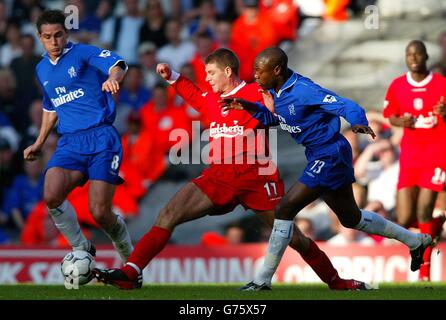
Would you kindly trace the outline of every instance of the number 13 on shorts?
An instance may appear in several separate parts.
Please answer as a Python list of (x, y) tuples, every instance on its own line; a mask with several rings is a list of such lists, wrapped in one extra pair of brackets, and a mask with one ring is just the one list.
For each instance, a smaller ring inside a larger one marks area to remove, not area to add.
[(325, 164), (325, 162), (321, 160), (315, 160), (313, 165), (311, 166), (310, 171), (316, 174), (318, 174), (322, 171), (321, 170)]

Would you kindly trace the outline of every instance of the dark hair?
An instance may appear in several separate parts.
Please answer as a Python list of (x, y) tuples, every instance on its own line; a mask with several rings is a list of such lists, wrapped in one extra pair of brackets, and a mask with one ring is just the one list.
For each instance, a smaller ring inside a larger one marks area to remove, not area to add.
[(406, 50), (410, 47), (414, 46), (421, 50), (423, 53), (427, 55), (427, 50), (425, 45), (423, 41), (419, 40), (411, 40), (407, 46), (406, 45)]
[(238, 75), (240, 63), (238, 58), (237, 57), (234, 52), (226, 48), (219, 48), (206, 57), (205, 62), (205, 64), (214, 63), (216, 63), (219, 67), (223, 69), (227, 67), (230, 67), (232, 71), (235, 75)]
[(274, 67), (279, 66), (282, 74), (286, 73), (287, 69), (288, 69), (287, 64), (288, 66), (288, 59), (287, 55), (281, 48), (277, 47), (270, 47), (263, 50), (257, 55), (256, 60), (257, 61), (261, 61), (259, 60), (265, 59), (270, 66), (274, 68)]
[(60, 10), (45, 10), (39, 17), (36, 23), (36, 26), (39, 33), (41, 33), (41, 26), (44, 24), (60, 24), (66, 32), (65, 21), (66, 17), (64, 13)]

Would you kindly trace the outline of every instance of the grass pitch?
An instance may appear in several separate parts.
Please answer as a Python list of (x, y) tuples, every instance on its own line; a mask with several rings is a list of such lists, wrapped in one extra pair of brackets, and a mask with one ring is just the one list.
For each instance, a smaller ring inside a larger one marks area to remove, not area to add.
[(364, 291), (330, 291), (327, 286), (320, 284), (281, 285), (275, 284), (272, 291), (250, 292), (241, 292), (237, 290), (242, 284), (176, 285), (155, 285), (145, 284), (142, 289), (127, 291), (120, 290), (111, 286), (106, 286), (98, 284), (92, 284), (75, 289), (68, 290), (62, 285), (33, 285), (29, 284), (17, 285), (0, 285), (0, 300), (446, 300), (446, 282), (427, 283), (403, 283), (391, 284), (386, 283), (380, 284), (378, 290)]

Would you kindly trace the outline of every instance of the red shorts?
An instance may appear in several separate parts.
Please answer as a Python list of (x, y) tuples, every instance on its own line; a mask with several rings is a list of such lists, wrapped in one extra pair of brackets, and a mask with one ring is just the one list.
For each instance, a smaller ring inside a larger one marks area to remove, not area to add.
[(439, 192), (445, 189), (445, 175), (446, 163), (445, 158), (442, 153), (438, 152), (443, 150), (438, 149), (428, 143), (409, 145), (407, 142), (401, 146), (400, 163), (399, 179), (397, 187), (398, 190), (403, 188), (416, 186), (434, 191)]
[(416, 186), (434, 191), (439, 192), (445, 189), (445, 171), (439, 167), (431, 165), (421, 166), (411, 166), (400, 162), (400, 166), (399, 177), (397, 188), (398, 190), (409, 187)]
[(262, 211), (273, 210), (277, 205), (284, 194), (284, 184), (280, 177), (278, 170), (276, 168), (273, 174), (267, 175), (260, 175), (259, 170), (265, 165), (249, 164), (215, 164), (204, 170), (201, 175), (192, 180), (209, 198), (215, 205), (221, 208), (220, 214), (231, 212), (236, 206), (240, 204), (246, 209), (250, 209)]

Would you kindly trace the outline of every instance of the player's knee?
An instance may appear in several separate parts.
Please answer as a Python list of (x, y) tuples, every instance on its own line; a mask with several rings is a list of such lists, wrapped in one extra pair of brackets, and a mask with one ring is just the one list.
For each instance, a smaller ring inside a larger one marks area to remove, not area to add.
[(57, 193), (49, 192), (45, 192), (44, 195), (44, 201), (47, 207), (51, 209), (57, 208), (58, 207), (62, 204), (65, 199), (59, 195), (55, 194)]
[(275, 218), (278, 219), (289, 220), (289, 219), (294, 217), (295, 216), (294, 212), (288, 203), (281, 203), (276, 207), (275, 212)]
[(356, 219), (356, 217), (339, 217), (339, 219), (343, 227), (344, 226), (346, 228), (354, 228), (359, 224), (360, 220), (361, 219)]
[(89, 209), (96, 223), (100, 225), (102, 227), (106, 229), (107, 229), (108, 226), (113, 224), (114, 218), (112, 214), (111, 215), (111, 210), (110, 206), (98, 203), (90, 204), (90, 205)]

